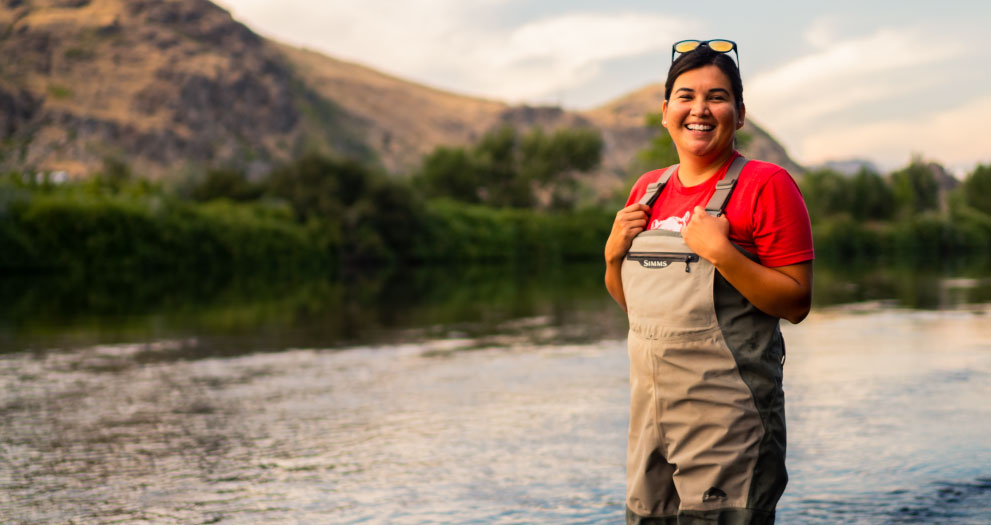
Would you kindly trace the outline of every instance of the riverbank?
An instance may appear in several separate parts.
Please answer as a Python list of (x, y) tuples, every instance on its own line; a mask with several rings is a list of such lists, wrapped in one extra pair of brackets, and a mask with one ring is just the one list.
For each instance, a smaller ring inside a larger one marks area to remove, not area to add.
[[(377, 218), (367, 222), (308, 216), (301, 219), (289, 202), (274, 199), (240, 202), (223, 199), (204, 202), (188, 201), (162, 191), (98, 192), (86, 187), (32, 188), (7, 185), (0, 185), (0, 269), (10, 272), (177, 274), (201, 277), (238, 273), (257, 277), (286, 275), (335, 276), (346, 266), (446, 265), (466, 263), (539, 263), (554, 267), (571, 260), (599, 261), (615, 212), (597, 207), (567, 212), (510, 208), (495, 208), (443, 199), (420, 202), (398, 211), (360, 212)], [(881, 257), (911, 259), (921, 263), (964, 257), (987, 257), (991, 252), (991, 217), (966, 207), (948, 214), (926, 213), (900, 221), (857, 221), (848, 217), (830, 217), (813, 223), (817, 259), (833, 261), (869, 260)]]
[(79, 273), (170, 273), (202, 276), (235, 273), (268, 276), (290, 274), (335, 275), (345, 266), (375, 266), (527, 261), (558, 263), (570, 260), (598, 258), (611, 225), (612, 213), (595, 208), (562, 213), (528, 209), (494, 208), (442, 199), (416, 201), (402, 209), (367, 210), (362, 206), (352, 213), (344, 209), (342, 216), (302, 215), (288, 201), (273, 199), (240, 202), (224, 199), (199, 202), (182, 199), (163, 191), (94, 191), (92, 186), (37, 187), (0, 184), (0, 269), (7, 271)]

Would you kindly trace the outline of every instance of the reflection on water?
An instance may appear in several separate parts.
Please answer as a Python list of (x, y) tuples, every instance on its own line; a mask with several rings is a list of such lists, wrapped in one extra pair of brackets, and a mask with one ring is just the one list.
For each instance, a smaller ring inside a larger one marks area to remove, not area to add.
[[(605, 293), (600, 263), (580, 263), (551, 268), (487, 266), (436, 267), (344, 273), (337, 280), (317, 279), (262, 282), (245, 277), (203, 279), (134, 275), (59, 275), (0, 278), (0, 352), (28, 348), (60, 348), (163, 339), (183, 339), (201, 343), (184, 350), (186, 357), (236, 355), (256, 351), (274, 351), (289, 347), (344, 347), (356, 345), (407, 342), (426, 338), (501, 335), (515, 319), (546, 318), (557, 330), (567, 330), (570, 342), (625, 337), (626, 320)], [(847, 265), (816, 264), (814, 301), (817, 307), (868, 301), (909, 308), (938, 309), (991, 302), (991, 265), (984, 255), (935, 268), (861, 261)]]
[(951, 308), (959, 305), (991, 302), (991, 262), (986, 254), (979, 254), (970, 258), (930, 261), (928, 265), (913, 264), (909, 261), (882, 261), (856, 260), (846, 264), (816, 262), (814, 295), (816, 306), (825, 306), (879, 300), (895, 306), (925, 309)]
[[(599, 269), (592, 266), (542, 275), (496, 268), (365, 278), (347, 283), (294, 283), (239, 291), (237, 282), (189, 293), (178, 284), (150, 293), (130, 290), (130, 307), (111, 306), (113, 294), (60, 299), (55, 289), (6, 287), (0, 336), (0, 522), (157, 522), (614, 523), (622, 520), (628, 369), (622, 316), (603, 294)], [(801, 326), (786, 325), (790, 485), (779, 507), (781, 523), (982, 523), (991, 508), (991, 406), (991, 303), (987, 275), (922, 273), (907, 293), (897, 271), (817, 269), (819, 299), (835, 294), (874, 302), (821, 307)], [(911, 297), (924, 297), (935, 310), (899, 309)]]
[(347, 273), (339, 281), (313, 280), (264, 283), (241, 278), (227, 281), (149, 280), (141, 276), (104, 276), (99, 280), (68, 276), (0, 279), (0, 348), (64, 348), (100, 343), (168, 339), (192, 339), (202, 343), (187, 356), (230, 355), (305, 346), (342, 347), (372, 343), (394, 343), (426, 338), (503, 334), (515, 319), (547, 317), (556, 328), (568, 330), (571, 338), (590, 340), (625, 333), (625, 319), (608, 301), (602, 283), (602, 269), (595, 263), (540, 270), (495, 266), (420, 268), (404, 272)]

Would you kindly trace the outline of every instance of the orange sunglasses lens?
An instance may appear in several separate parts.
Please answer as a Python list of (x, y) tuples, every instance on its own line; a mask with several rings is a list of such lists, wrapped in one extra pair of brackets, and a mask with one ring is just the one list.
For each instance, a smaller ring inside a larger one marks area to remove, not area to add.
[(676, 44), (674, 50), (679, 53), (686, 53), (691, 51), (697, 48), (702, 43), (698, 41), (684, 41)]
[[(735, 45), (733, 43), (728, 41), (722, 40), (710, 40), (707, 45), (715, 51), (725, 53), (731, 51)], [(693, 48), (698, 46), (696, 44)]]

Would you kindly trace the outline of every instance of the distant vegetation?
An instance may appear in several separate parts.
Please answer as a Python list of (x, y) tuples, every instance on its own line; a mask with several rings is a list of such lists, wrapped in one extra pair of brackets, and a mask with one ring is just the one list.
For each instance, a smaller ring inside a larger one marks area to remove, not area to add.
[(610, 213), (594, 208), (579, 210), (580, 187), (574, 175), (597, 166), (602, 143), (598, 135), (584, 130), (565, 130), (549, 134), (539, 131), (520, 136), (509, 128), (493, 132), (473, 148), (441, 148), (425, 158), (422, 169), (411, 178), (394, 178), (354, 161), (307, 155), (255, 180), (235, 169), (215, 169), (169, 184), (134, 176), (125, 164), (109, 159), (101, 172), (82, 180), (60, 182), (50, 174), (8, 173), (0, 183), (0, 268), (26, 270), (53, 269), (79, 271), (215, 273), (242, 271), (270, 273), (301, 272), (332, 272), (343, 265), (468, 261), (553, 260), (596, 257), (610, 226)]
[(885, 177), (864, 168), (850, 177), (828, 170), (808, 172), (799, 182), (812, 218), (817, 256), (834, 259), (888, 256), (936, 261), (972, 252), (991, 253), (991, 166), (980, 165), (952, 190), (942, 186), (936, 175), (942, 168), (918, 159)]
[(169, 193), (160, 185), (109, 170), (83, 181), (58, 184), (45, 180), (25, 179), (18, 174), (9, 175), (0, 185), (0, 267), (25, 270), (50, 269), (91, 272), (161, 271), (208, 275), (242, 268), (271, 273), (326, 266), (333, 256), (334, 239), (325, 231), (312, 225), (293, 221), (291, 208), (281, 203), (264, 201), (240, 203), (223, 200), (200, 203), (184, 200)]
[[(29, 271), (49, 269), (79, 272), (162, 272), (203, 275), (249, 272), (253, 274), (333, 274), (343, 267), (476, 261), (529, 261), (557, 262), (574, 259), (598, 260), (614, 214), (626, 195), (603, 198), (580, 184), (578, 175), (599, 165), (602, 140), (597, 132), (581, 129), (519, 133), (507, 127), (489, 134), (473, 147), (442, 147), (425, 156), (419, 169), (409, 177), (393, 177), (354, 161), (307, 155), (255, 179), (236, 169), (218, 168), (168, 182), (135, 176), (125, 163), (109, 159), (101, 172), (81, 180), (62, 181), (52, 174), (8, 173), (0, 179), (0, 269)], [(941, 186), (934, 166), (917, 160), (887, 176), (865, 170), (849, 177), (825, 169), (805, 174), (799, 181), (812, 217), (818, 258), (841, 260), (885, 255), (938, 258), (973, 252), (991, 254), (991, 167), (981, 165), (951, 192)], [(662, 130), (640, 158), (643, 163), (661, 166), (676, 160), (670, 140)]]
[(548, 135), (538, 128), (522, 136), (507, 127), (486, 136), (475, 146), (469, 148), (459, 147), (441, 147), (425, 157), (420, 172), (413, 178), (416, 185), (426, 197), (445, 197), (467, 203), (482, 204), (493, 207), (533, 208), (538, 207), (560, 210), (573, 210), (579, 201), (580, 186), (576, 176), (579, 172), (586, 172), (598, 166), (603, 146), (602, 138), (597, 131), (583, 128), (563, 129)]

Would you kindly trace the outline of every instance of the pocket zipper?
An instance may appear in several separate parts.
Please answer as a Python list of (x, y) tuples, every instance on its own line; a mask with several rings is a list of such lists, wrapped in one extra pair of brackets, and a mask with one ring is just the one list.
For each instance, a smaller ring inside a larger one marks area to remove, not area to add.
[(626, 255), (627, 259), (639, 262), (642, 267), (649, 268), (663, 268), (668, 266), (673, 262), (685, 262), (685, 272), (690, 272), (690, 264), (699, 261), (699, 255), (692, 253), (664, 252), (631, 252)]

